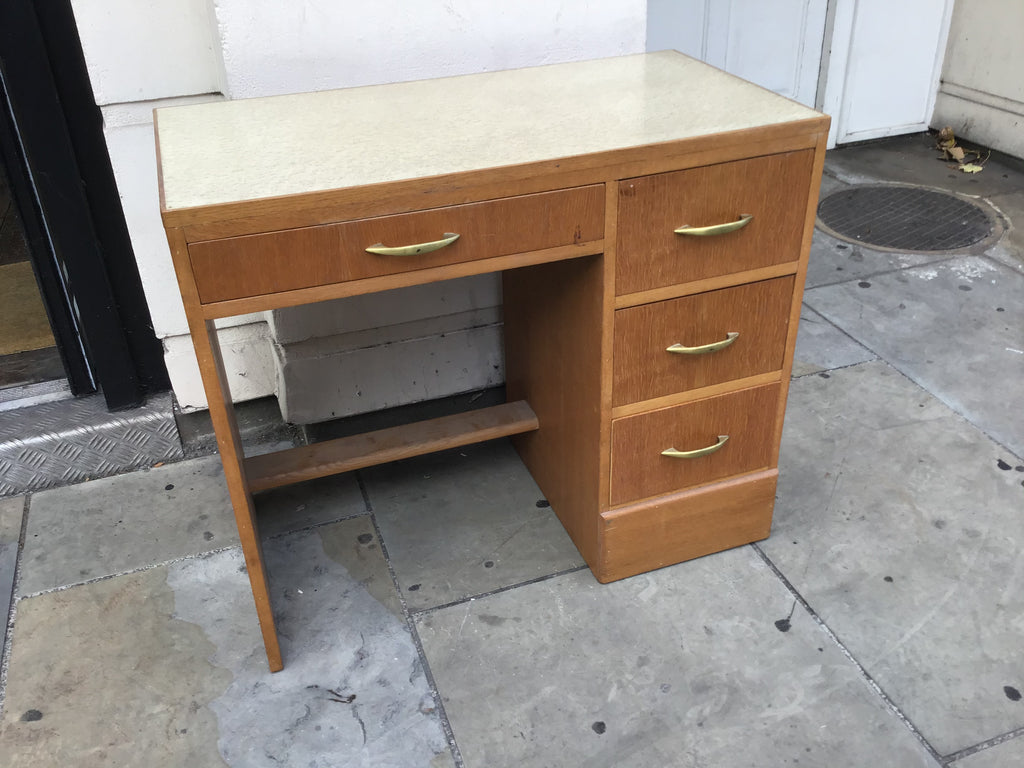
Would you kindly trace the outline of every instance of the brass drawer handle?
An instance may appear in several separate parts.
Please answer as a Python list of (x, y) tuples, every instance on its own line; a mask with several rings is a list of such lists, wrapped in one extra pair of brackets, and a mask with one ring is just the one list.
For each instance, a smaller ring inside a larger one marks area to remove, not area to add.
[(366, 252), (388, 256), (406, 256), (427, 253), (438, 250), (455, 242), (461, 236), (456, 233), (443, 233), (443, 239), (435, 241), (404, 246), (389, 247), (379, 243), (366, 248)]
[(699, 346), (689, 347), (677, 343), (666, 348), (667, 352), (675, 354), (696, 355), (706, 354), (723, 349), (731, 345), (739, 336), (739, 332), (728, 332), (726, 339)]
[(702, 227), (693, 227), (689, 225), (684, 225), (674, 230), (676, 234), (692, 236), (708, 236), (724, 234), (730, 232), (740, 229), (747, 225), (753, 218), (753, 214), (741, 214), (737, 221)]
[(661, 455), (673, 458), (696, 458), (708, 455), (717, 451), (722, 448), (729, 438), (729, 435), (719, 435), (716, 443), (710, 446), (690, 451), (679, 451), (674, 448), (667, 449), (661, 452)]

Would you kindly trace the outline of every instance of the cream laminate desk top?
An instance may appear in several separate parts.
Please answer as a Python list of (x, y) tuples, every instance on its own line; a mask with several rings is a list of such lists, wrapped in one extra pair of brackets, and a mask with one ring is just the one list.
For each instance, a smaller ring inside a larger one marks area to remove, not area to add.
[(676, 52), (663, 52), (394, 84), (156, 109), (164, 207), (167, 211), (336, 189), (537, 162), (818, 117), (820, 113)]

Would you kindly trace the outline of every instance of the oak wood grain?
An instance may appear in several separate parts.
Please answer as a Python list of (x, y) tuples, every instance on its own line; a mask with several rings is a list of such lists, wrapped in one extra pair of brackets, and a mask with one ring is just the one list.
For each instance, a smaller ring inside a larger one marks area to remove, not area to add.
[(537, 416), (524, 400), (331, 440), (251, 457), (244, 461), (250, 489), (255, 492), (349, 471), (535, 430), (539, 427)]
[[(810, 149), (621, 181), (619, 185), (619, 224), (617, 236), (616, 292), (624, 294), (792, 261), (799, 252), (803, 234), (805, 202), (809, 190), (814, 154)], [(716, 236), (696, 237), (676, 234), (674, 230), (685, 225), (700, 227), (736, 221), (742, 213), (754, 216), (743, 229)]]
[(603, 317), (606, 304), (603, 297), (604, 265), (602, 256), (596, 256), (514, 270), (504, 273), (506, 385), (509, 399), (526, 399), (536, 413), (541, 427), (537, 431), (519, 436), (513, 441), (521, 457), (586, 561), (597, 565), (600, 549), (597, 523), (602, 422), (601, 395), (603, 335), (612, 331)]
[[(592, 186), (378, 218), (195, 243), (188, 248), (201, 301), (209, 303), (363, 279), (581, 243), (602, 239), (604, 223), (604, 186)], [(459, 240), (438, 250), (413, 256), (379, 255), (365, 252), (372, 245), (401, 246), (439, 240), (444, 233), (459, 233)]]
[(639, 401), (614, 407), (610, 412), (613, 419), (634, 415), (717, 396), (744, 389), (780, 382), (782, 378), (782, 372), (777, 370), (742, 378), (723, 382), (695, 389), (684, 390), (648, 400)]
[[(606, 201), (605, 205), (606, 221), (605, 230), (607, 247), (603, 258), (603, 293), (602, 326), (607, 329), (611, 325), (612, 330), (601, 334), (600, 431), (599, 473), (599, 508), (603, 510), (608, 506), (610, 489), (611, 445), (611, 427), (614, 372), (614, 327), (615, 301), (614, 279), (616, 254), (615, 244), (618, 221), (618, 190), (615, 181), (610, 179), (606, 186)], [(601, 533), (599, 528), (598, 533), (599, 544)]]
[(794, 254), (794, 260), (764, 267), (723, 275), (631, 293), (614, 296), (614, 308), (619, 309), (672, 299), (769, 279), (794, 274), (799, 270), (798, 254)]
[(345, 297), (487, 273), (599, 254), (604, 250), (604, 240), (477, 260), (338, 283), (208, 304), (201, 306), (203, 317), (220, 318), (260, 311), (294, 306)]
[[(781, 369), (784, 357), (793, 289), (793, 277), (784, 277), (621, 310), (615, 312), (614, 373), (613, 405), (617, 406)], [(739, 334), (728, 347), (713, 352), (691, 355), (670, 353), (665, 350), (675, 344), (692, 347), (724, 340), (731, 331)]]
[(595, 574), (598, 580), (605, 583), (766, 538), (770, 532), (778, 470), (769, 470), (604, 512), (601, 519), (604, 547), (601, 564)]
[[(612, 425), (611, 504), (615, 505), (679, 490), (737, 474), (769, 468), (773, 454), (779, 383), (748, 389), (615, 420)], [(695, 450), (715, 444), (719, 435), (729, 435), (729, 440), (715, 453), (697, 458), (672, 458), (661, 455), (662, 451), (671, 448), (681, 451)]]
[[(167, 211), (161, 180), (161, 210), (206, 390), (271, 670), (282, 668), (251, 493), (259, 490), (510, 434), (524, 461), (600, 581), (612, 580), (768, 536), (773, 501), (779, 440), (829, 120), (824, 117), (516, 165)], [(247, 459), (243, 456), (212, 319), (499, 270), (503, 274), (508, 405)], [(723, 315), (744, 324), (739, 341), (723, 353), (692, 360), (655, 352), (670, 329), (688, 336), (670, 340), (693, 345), (713, 340)], [(452, 247), (410, 260), (364, 254), (366, 245), (431, 241), (452, 230), (463, 235)], [(742, 230), (717, 238), (683, 238), (671, 232), (676, 226), (716, 223), (753, 212), (756, 220)], [(720, 452), (693, 461), (661, 457), (661, 449), (702, 447), (726, 432), (732, 437)]]
[(181, 229), (167, 229), (167, 235), (208, 404), (252, 592), (270, 671), (275, 673), (284, 667), (270, 599), (269, 585), (252, 497), (244, 465), (244, 456), (216, 330), (212, 320), (204, 320), (199, 310), (198, 295), (189, 265), (186, 244)]

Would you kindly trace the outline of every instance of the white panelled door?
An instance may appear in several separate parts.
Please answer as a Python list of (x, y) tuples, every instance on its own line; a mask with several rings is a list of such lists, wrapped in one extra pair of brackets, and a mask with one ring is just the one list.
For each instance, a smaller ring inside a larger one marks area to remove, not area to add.
[(828, 0), (672, 0), (648, 0), (648, 50), (674, 48), (814, 108), (819, 74)]
[(822, 109), (833, 116), (830, 145), (926, 130), (933, 110), (946, 46), (953, 0), (902, 0), (899, 4), (887, 0), (836, 0), (831, 50)]
[(648, 0), (648, 50), (677, 49), (833, 116), (828, 146), (927, 129), (933, 111), (954, 0), (784, 0)]

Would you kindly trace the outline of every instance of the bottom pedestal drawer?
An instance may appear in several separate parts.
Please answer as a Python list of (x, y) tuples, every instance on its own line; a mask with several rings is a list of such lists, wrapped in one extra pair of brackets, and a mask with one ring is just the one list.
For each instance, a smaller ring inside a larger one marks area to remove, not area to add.
[[(773, 453), (780, 384), (770, 384), (616, 419), (612, 423), (610, 505), (616, 506), (640, 499), (655, 497), (722, 479), (771, 467)], [(695, 455), (668, 456), (663, 453), (668, 448)]]
[(769, 534), (776, 490), (777, 470), (772, 469), (602, 513), (601, 519), (601, 562), (595, 574), (599, 581), (605, 583), (766, 538)]

